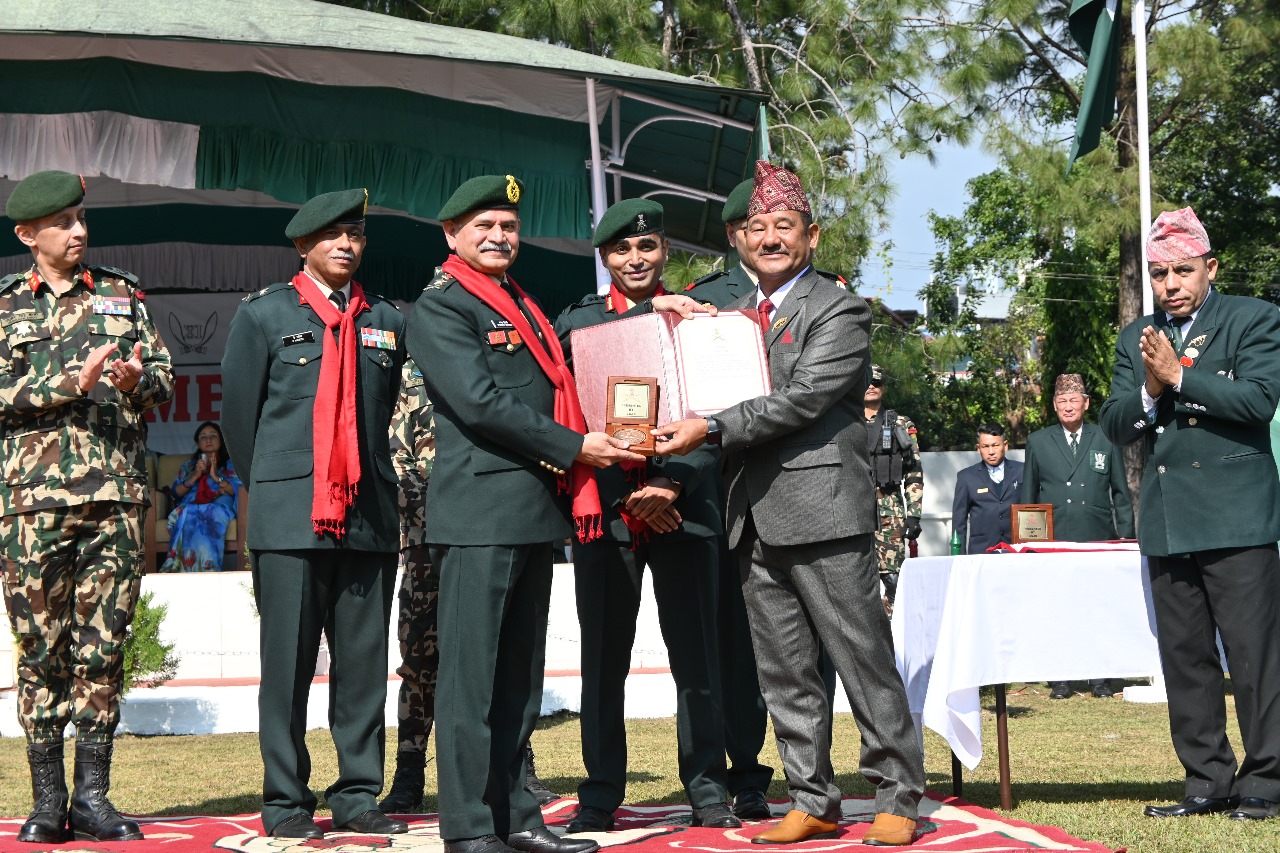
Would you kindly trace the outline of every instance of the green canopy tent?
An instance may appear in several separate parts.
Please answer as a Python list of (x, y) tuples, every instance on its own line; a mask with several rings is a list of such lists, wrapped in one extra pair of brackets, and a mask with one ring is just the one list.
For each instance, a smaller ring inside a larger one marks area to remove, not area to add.
[[(553, 312), (591, 289), (600, 275), (588, 242), (594, 221), (613, 200), (650, 196), (665, 204), (669, 236), (683, 249), (724, 251), (719, 209), (726, 193), (747, 174), (764, 143), (757, 123), (764, 95), (713, 85), (537, 42), (416, 22), (305, 0), (5, 0), (0, 36), (0, 195), (7, 196), (15, 181), (43, 168), (81, 171), (89, 179), (93, 259), (137, 271), (151, 289), (246, 291), (292, 274), (297, 257), (281, 233), (294, 208), (315, 193), (354, 186), (370, 188), (371, 245), (359, 277), (375, 293), (412, 300), (448, 250), (433, 216), (458, 183), (480, 173), (515, 173), (526, 183), (521, 256), (514, 272)], [(19, 269), (28, 256), (14, 237), (0, 237), (3, 270)]]

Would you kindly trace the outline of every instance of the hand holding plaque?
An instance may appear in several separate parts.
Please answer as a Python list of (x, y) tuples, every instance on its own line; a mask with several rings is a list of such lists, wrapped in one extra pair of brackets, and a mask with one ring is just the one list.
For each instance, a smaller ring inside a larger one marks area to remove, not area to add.
[(607, 384), (606, 420), (605, 433), (612, 437), (630, 443), (629, 450), (647, 457), (655, 454), (654, 437), (650, 431), (657, 427), (658, 397), (658, 379), (651, 377), (629, 377), (609, 376)]

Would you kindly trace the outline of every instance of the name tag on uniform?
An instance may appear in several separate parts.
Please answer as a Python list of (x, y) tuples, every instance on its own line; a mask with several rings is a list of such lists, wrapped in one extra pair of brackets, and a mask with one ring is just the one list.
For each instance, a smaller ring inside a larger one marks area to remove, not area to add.
[(990, 490), (986, 487), (976, 489), (976, 493), (979, 494), (987, 493)]
[(490, 322), (492, 327), (496, 329), (513, 329), (514, 325), (509, 321), (505, 319), (491, 319)]
[(113, 297), (94, 295), (92, 301), (92, 309), (94, 314), (124, 316), (132, 316), (131, 301), (129, 297)]
[(286, 346), (303, 343), (313, 343), (315, 339), (312, 331), (305, 331), (282, 336), (282, 344)]
[(367, 328), (360, 330), (361, 338), (362, 346), (390, 350), (396, 349), (396, 337), (393, 331)]

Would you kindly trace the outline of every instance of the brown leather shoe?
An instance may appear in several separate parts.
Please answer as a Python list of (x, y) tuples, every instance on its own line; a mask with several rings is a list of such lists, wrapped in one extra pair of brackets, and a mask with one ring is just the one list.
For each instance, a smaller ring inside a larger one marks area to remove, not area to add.
[(790, 844), (813, 838), (823, 839), (836, 837), (839, 824), (835, 822), (830, 822), (798, 810), (791, 809), (778, 825), (752, 837), (751, 842), (757, 844)]
[(877, 813), (872, 826), (866, 833), (862, 840), (863, 844), (875, 846), (898, 846), (911, 844), (915, 840), (916, 820), (888, 813)]

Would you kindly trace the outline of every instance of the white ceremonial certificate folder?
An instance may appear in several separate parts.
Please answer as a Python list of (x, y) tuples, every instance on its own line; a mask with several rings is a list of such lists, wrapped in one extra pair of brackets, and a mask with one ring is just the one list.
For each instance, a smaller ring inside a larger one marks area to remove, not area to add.
[(768, 394), (771, 390), (767, 359), (755, 310), (719, 312), (715, 317), (700, 314), (687, 321), (670, 312), (657, 312), (572, 331), (570, 341), (576, 385), (589, 431), (604, 431), (609, 376), (653, 377), (659, 381), (658, 422), (662, 424), (685, 418), (713, 415), (741, 401)]

